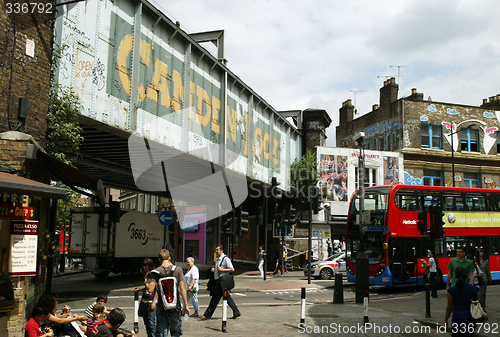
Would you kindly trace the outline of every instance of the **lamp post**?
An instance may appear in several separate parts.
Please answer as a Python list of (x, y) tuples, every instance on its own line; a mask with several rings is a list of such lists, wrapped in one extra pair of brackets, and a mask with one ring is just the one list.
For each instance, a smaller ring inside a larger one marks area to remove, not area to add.
[(359, 247), (356, 259), (356, 303), (363, 303), (366, 290), (369, 286), (369, 260), (366, 254), (364, 244), (365, 246), (365, 227), (364, 214), (365, 216), (364, 201), (365, 194), (364, 187), (364, 158), (363, 143), (365, 136), (365, 132), (358, 132), (353, 138), (358, 145), (360, 151), (358, 165), (359, 209), (359, 218), (358, 222), (359, 226)]

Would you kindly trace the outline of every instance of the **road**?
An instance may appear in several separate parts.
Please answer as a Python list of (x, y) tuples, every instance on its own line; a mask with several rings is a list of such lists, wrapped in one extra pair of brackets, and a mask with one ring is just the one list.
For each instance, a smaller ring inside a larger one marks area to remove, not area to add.
[[(365, 312), (362, 304), (355, 304), (354, 286), (344, 286), (345, 304), (333, 304), (333, 281), (315, 280), (308, 286), (306, 277), (297, 273), (293, 275), (271, 277), (264, 283), (256, 274), (245, 273), (235, 276), (237, 286), (232, 294), (243, 315), (236, 320), (227, 320), (227, 333), (236, 336), (300, 336), (305, 334), (299, 327), (301, 315), (300, 295), (302, 287), (306, 287), (306, 297), (305, 322), (312, 328), (331, 329), (326, 333), (310, 333), (311, 336), (331, 336), (337, 327), (353, 327), (363, 323)], [(423, 289), (371, 287), (370, 292), (370, 321), (383, 327), (390, 325), (403, 328), (423, 329), (442, 324), (446, 302), (445, 290), (439, 290), (439, 298), (432, 301), (432, 318), (425, 318), (425, 299)], [(57, 277), (53, 281), (53, 291), (60, 293), (59, 308), (66, 304), (71, 307), (73, 313), (82, 314), (87, 306), (94, 301), (99, 292), (108, 295), (108, 305), (112, 307), (121, 307), (128, 317), (122, 327), (128, 330), (134, 330), (134, 304), (133, 287), (142, 285), (143, 281), (119, 275), (110, 276), (108, 284), (88, 273)], [(191, 317), (183, 326), (185, 336), (220, 336), (222, 324), (222, 311), (220, 305), (211, 320), (205, 321)], [(358, 332), (337, 334), (344, 336), (443, 336), (443, 332), (429, 331), (414, 333), (402, 333)], [(489, 299), (491, 313), (496, 312), (500, 298), (500, 285), (489, 286)], [(199, 297), (201, 315), (211, 299), (205, 289), (206, 280), (201, 280)], [(496, 316), (492, 316), (488, 323), (495, 333), (479, 336), (498, 336), (500, 333)], [(138, 337), (146, 336), (141, 318)], [(228, 317), (233, 315), (228, 307)]]

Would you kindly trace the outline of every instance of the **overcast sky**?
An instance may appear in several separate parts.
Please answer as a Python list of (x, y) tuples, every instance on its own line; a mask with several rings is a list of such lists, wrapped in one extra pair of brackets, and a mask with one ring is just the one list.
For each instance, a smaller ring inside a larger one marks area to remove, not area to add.
[(225, 29), (227, 67), (277, 110), (316, 108), (326, 109), (333, 121), (328, 131), (327, 146), (335, 146), (335, 128), (338, 124), (338, 111), (344, 101), (350, 98), (361, 115), (371, 110), (372, 104), (379, 104), (379, 90), (388, 76), (398, 77), (398, 68), (389, 66), (409, 66), (400, 68), (399, 97), (410, 95), (412, 87), (424, 94), (424, 99), (469, 105), (480, 105), (483, 99), (500, 93), (500, 2), (495, 0), (407, 0), (403, 1), (385, 0), (355, 0), (351, 1), (329, 0), (256, 0), (252, 1), (234, 0), (186, 0), (178, 1), (156, 0), (165, 14), (189, 33)]

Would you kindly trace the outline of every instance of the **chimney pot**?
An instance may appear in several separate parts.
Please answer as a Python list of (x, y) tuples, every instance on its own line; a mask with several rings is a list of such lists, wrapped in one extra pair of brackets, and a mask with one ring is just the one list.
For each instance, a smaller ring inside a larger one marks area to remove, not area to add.
[(487, 99), (483, 99), (483, 104), (482, 102), (483, 105), (487, 103)]
[(417, 89), (416, 88), (412, 88), (411, 91), (412, 95), (413, 95), (417, 93)]
[(489, 96), (489, 101), (491, 102), (495, 100), (495, 96), (491, 96), (490, 98)]
[(378, 104), (374, 104), (372, 107), (372, 111), (374, 111), (378, 109), (379, 107), (379, 105)]

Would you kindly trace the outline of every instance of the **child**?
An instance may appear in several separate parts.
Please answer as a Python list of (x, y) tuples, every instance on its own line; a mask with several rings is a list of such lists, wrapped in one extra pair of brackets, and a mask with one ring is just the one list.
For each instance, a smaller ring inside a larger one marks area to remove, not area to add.
[(126, 334), (118, 329), (121, 324), (125, 321), (126, 316), (122, 309), (118, 308), (114, 308), (108, 315), (106, 319), (102, 321), (92, 329), (91, 337), (110, 337), (114, 336), (121, 337), (127, 337), (132, 335), (130, 334)]
[(86, 331), (86, 335), (89, 337), (91, 336), (91, 332), (96, 324), (105, 319), (106, 318), (106, 314), (104, 312), (105, 306), (101, 303), (97, 302), (94, 306), (93, 311), (93, 317), (88, 319), (87, 322)]
[(34, 337), (38, 336), (45, 337), (53, 337), (54, 335), (53, 331), (50, 329), (45, 334), (41, 329), (40, 322), (46, 320), (50, 312), (44, 307), (40, 306), (36, 306), (33, 311), (32, 317), (30, 319), (26, 324), (25, 329), (25, 337)]

